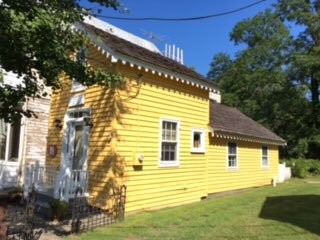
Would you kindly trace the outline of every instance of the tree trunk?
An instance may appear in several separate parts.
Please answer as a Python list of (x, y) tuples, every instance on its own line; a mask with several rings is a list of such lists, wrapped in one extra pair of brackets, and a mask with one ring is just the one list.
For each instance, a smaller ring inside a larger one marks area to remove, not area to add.
[(312, 103), (313, 107), (317, 106), (319, 103), (319, 80), (313, 77), (311, 77), (311, 91)]

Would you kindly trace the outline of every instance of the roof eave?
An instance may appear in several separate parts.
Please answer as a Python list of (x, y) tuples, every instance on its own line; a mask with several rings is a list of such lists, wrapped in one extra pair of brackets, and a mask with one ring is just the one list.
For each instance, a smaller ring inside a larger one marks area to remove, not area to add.
[(210, 130), (213, 137), (222, 138), (232, 140), (237, 140), (250, 142), (254, 142), (264, 144), (274, 145), (283, 146), (287, 146), (287, 142), (285, 140), (281, 139), (273, 139), (260, 137), (243, 134), (232, 132), (227, 131), (223, 130), (214, 129), (211, 127), (210, 126)]

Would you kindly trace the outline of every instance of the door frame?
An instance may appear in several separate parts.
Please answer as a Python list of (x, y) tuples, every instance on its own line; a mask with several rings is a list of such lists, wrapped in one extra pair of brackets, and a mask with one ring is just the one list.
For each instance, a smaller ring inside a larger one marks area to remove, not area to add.
[[(62, 142), (62, 147), (61, 158), (60, 169), (65, 171), (68, 167), (71, 171), (72, 169), (72, 162), (70, 158), (69, 148), (71, 147), (71, 142), (74, 144), (74, 138), (70, 143), (70, 141), (69, 141), (71, 126), (70, 127), (71, 124), (78, 125), (84, 125), (84, 131), (83, 142), (84, 146), (83, 153), (83, 157), (85, 157), (82, 169), (80, 170), (87, 170), (88, 153), (89, 141), (90, 126), (87, 126), (85, 120), (86, 118), (90, 118), (91, 112), (92, 111), (88, 108), (83, 108), (79, 109), (76, 109), (67, 111), (65, 115), (64, 122), (64, 132)], [(75, 117), (72, 116), (73, 113), (84, 113), (85, 116)]]

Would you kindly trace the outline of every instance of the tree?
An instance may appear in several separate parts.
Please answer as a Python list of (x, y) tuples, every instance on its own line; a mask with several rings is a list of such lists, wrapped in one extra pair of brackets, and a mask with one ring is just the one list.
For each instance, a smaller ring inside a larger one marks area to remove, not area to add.
[[(45, 87), (50, 87), (55, 89), (60, 88), (59, 75), (64, 73), (75, 79), (79, 82), (87, 86), (94, 84), (98, 84), (106, 86), (112, 86), (122, 78), (115, 74), (108, 73), (98, 69), (94, 70), (86, 67), (79, 61), (75, 61), (70, 58), (71, 53), (76, 52), (86, 44), (84, 38), (72, 29), (74, 23), (83, 20), (84, 17), (90, 13), (91, 9), (82, 7), (77, 0), (27, 0), (23, 1), (11, 0), (2, 0), (0, 3), (0, 65), (3, 70), (7, 71), (11, 71), (23, 79), (23, 83), (13, 87), (5, 84), (0, 79), (0, 117), (6, 121), (11, 122), (23, 115), (30, 117), (35, 114), (30, 110), (21, 108), (21, 105), (25, 102), (27, 98), (37, 98), (46, 95)], [(112, 8), (116, 10), (121, 6), (117, 0), (90, 0), (90, 2), (96, 2), (102, 7)]]
[(319, 89), (320, 79), (320, 26), (319, 22), (320, 16), (320, 1), (318, 0), (312, 1), (290, 0), (279, 0), (276, 6), (278, 12), (284, 21), (292, 22), (297, 25), (301, 25), (304, 29), (297, 37), (295, 40), (295, 52), (293, 56), (293, 62), (296, 68), (296, 80), (309, 82), (309, 85), (311, 93), (311, 101), (314, 107), (318, 107), (319, 103), (320, 87)]
[(218, 81), (220, 76), (230, 67), (230, 65), (232, 62), (229, 55), (225, 53), (218, 53), (218, 54), (214, 56), (211, 64), (210, 65), (210, 69), (207, 75), (207, 78), (210, 79)]
[(217, 81), (221, 87), (222, 95), (222, 101), (226, 104), (236, 107), (246, 114), (281, 136), (287, 140), (289, 146), (287, 154), (293, 155), (295, 145), (296, 145), (300, 135), (305, 133), (305, 121), (303, 112), (308, 103), (304, 97), (305, 89), (301, 86), (294, 85), (287, 77), (288, 72), (286, 67), (291, 55), (292, 38), (288, 29), (274, 12), (269, 9), (264, 12), (257, 15), (251, 19), (246, 19), (238, 23), (234, 28), (230, 35), (231, 39), (237, 44), (243, 44), (247, 47), (238, 53), (235, 58), (231, 61), (226, 57), (216, 56), (212, 62), (210, 72), (210, 76), (214, 76), (213, 81)]
[(297, 0), (278, 0), (277, 4), (275, 4), (276, 10), (281, 17), (283, 21), (299, 26), (303, 29), (294, 39), (293, 52), (291, 56), (290, 73), (290, 80), (295, 83), (307, 86), (309, 91), (310, 105), (305, 114), (309, 112), (308, 119), (305, 121), (308, 126), (308, 137), (301, 139), (301, 145), (305, 146), (307, 154), (307, 157), (315, 157), (319, 158), (320, 146), (320, 23), (320, 0), (309, 0), (305, 1)]

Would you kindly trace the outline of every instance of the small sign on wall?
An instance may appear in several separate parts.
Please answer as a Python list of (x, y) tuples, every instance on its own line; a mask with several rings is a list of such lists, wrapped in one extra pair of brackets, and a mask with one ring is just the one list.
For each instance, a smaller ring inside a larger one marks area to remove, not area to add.
[(53, 157), (52, 158), (56, 156), (57, 154), (57, 146), (55, 145), (49, 145), (48, 149), (48, 153), (49, 157)]

